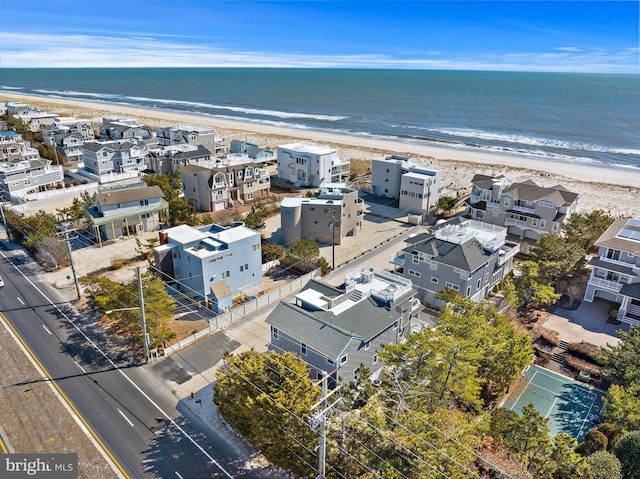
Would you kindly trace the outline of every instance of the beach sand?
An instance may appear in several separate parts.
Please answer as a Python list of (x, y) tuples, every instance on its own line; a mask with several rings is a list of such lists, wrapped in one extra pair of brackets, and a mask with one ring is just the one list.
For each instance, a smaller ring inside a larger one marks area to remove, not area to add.
[(553, 186), (559, 184), (580, 195), (579, 202), (581, 211), (601, 209), (611, 214), (640, 217), (640, 168), (622, 167), (593, 163), (550, 160), (540, 157), (480, 151), (470, 148), (461, 148), (342, 134), (305, 129), (288, 128), (257, 123), (222, 119), (199, 114), (94, 102), (62, 99), (55, 99), (2, 92), (0, 96), (0, 101), (19, 101), (31, 104), (43, 111), (89, 119), (96, 124), (102, 123), (102, 116), (117, 115), (136, 117), (140, 122), (153, 128), (182, 124), (200, 125), (213, 127), (224, 140), (241, 139), (275, 150), (278, 145), (307, 140), (335, 147), (342, 158), (370, 160), (392, 154), (398, 154), (427, 160), (435, 168), (440, 169), (445, 177), (451, 179), (455, 187), (468, 190), (473, 174), (504, 175), (516, 181), (531, 179), (543, 186)]

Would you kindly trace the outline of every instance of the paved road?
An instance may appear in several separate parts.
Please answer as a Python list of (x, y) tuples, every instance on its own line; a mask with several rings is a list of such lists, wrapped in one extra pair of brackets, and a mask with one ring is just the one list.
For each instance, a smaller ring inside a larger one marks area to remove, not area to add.
[[(0, 271), (6, 286), (0, 290), (0, 309), (11, 324), (57, 383), (126, 474), (131, 478), (166, 477), (198, 478), (203, 477), (267, 477), (259, 470), (246, 471), (243, 467), (245, 460), (228, 442), (224, 436), (209, 428), (204, 429), (182, 417), (176, 409), (176, 399), (148, 368), (133, 364), (124, 355), (109, 359), (81, 330), (75, 322), (82, 322), (82, 318), (73, 318), (68, 303), (52, 303), (48, 297), (56, 297), (45, 285), (33, 282), (19, 270), (24, 266), (15, 266), (4, 253), (0, 251)], [(105, 338), (95, 338), (98, 343)]]

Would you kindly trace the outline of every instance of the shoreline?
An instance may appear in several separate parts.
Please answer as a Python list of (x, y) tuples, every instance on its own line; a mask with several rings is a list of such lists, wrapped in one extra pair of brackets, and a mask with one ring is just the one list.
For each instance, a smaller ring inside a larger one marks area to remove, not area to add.
[(478, 151), (471, 147), (448, 145), (434, 145), (426, 143), (363, 136), (309, 129), (300, 129), (232, 119), (221, 118), (196, 112), (183, 112), (129, 105), (0, 92), (0, 101), (20, 101), (33, 104), (44, 110), (89, 119), (95, 123), (101, 122), (101, 116), (116, 114), (135, 117), (142, 123), (152, 127), (182, 124), (192, 124), (212, 127), (227, 141), (240, 138), (275, 150), (278, 145), (306, 140), (329, 145), (338, 149), (339, 156), (344, 158), (368, 160), (394, 154), (424, 159), (443, 172), (443, 176), (451, 179), (458, 188), (470, 187), (470, 180), (475, 173), (494, 175), (503, 174), (517, 181), (532, 179), (543, 186), (553, 186), (559, 183), (580, 195), (580, 202), (586, 210), (599, 208), (617, 214), (640, 216), (640, 186), (640, 168), (565, 160), (556, 160), (516, 153), (495, 151)]

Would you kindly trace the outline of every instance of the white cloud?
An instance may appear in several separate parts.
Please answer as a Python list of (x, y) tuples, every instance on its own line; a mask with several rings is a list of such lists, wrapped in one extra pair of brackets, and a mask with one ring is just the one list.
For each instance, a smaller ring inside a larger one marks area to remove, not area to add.
[(24, 34), (2, 32), (0, 36), (0, 66), (5, 68), (90, 67), (252, 67), (371, 68), (504, 70), (638, 73), (638, 48), (628, 48), (614, 52), (602, 50), (587, 51), (572, 47), (560, 47), (551, 52), (489, 53), (483, 55), (446, 57), (446, 52), (427, 51), (410, 53), (406, 52), (400, 57), (379, 54), (357, 55), (332, 55), (251, 51), (236, 51), (211, 45), (180, 43), (164, 37), (92, 35), (68, 35)]

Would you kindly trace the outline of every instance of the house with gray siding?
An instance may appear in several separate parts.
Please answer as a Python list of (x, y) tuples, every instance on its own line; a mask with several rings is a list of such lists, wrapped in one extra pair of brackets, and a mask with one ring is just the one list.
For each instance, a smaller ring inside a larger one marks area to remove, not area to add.
[(216, 139), (214, 129), (211, 127), (192, 125), (180, 125), (171, 127), (157, 128), (156, 133), (157, 139), (160, 146), (167, 146), (185, 144), (197, 146), (199, 145), (205, 148), (215, 156), (216, 152), (216, 144), (221, 142), (221, 137)]
[(85, 208), (95, 237), (101, 247), (103, 242), (115, 240), (121, 237), (135, 236), (139, 234), (159, 230), (168, 212), (168, 205), (159, 186), (154, 185), (129, 188), (122, 188), (106, 189), (94, 195), (95, 205)]
[(213, 224), (197, 228), (181, 225), (160, 231), (160, 246), (154, 248), (154, 257), (156, 266), (161, 272), (162, 279), (178, 291), (202, 301), (215, 312), (223, 312), (231, 309), (234, 297), (244, 294), (255, 294), (262, 290), (262, 262), (260, 234), (241, 223), (236, 223), (231, 227), (225, 227)]
[(371, 188), (371, 194), (399, 200), (399, 208), (409, 213), (421, 214), (427, 212), (436, 205), (442, 193), (448, 189), (449, 183), (443, 181), (440, 171), (430, 167), (426, 163), (407, 157), (396, 155), (392, 155), (382, 159), (372, 159)]
[(467, 214), (473, 219), (483, 222), (508, 227), (508, 235), (514, 235), (521, 239), (529, 239), (537, 241), (542, 234), (560, 234), (562, 223), (578, 209), (578, 194), (569, 191), (561, 185), (557, 185), (550, 187), (543, 187), (530, 180), (518, 183), (513, 182), (503, 176), (494, 177), (480, 174), (476, 174), (472, 180), (472, 192), (467, 204)]
[(136, 118), (114, 116), (112, 117), (103, 117), (103, 122), (99, 130), (101, 140), (106, 141), (111, 140), (115, 141), (120, 140), (149, 140), (154, 137), (153, 133), (149, 127), (138, 123)]
[(283, 199), (280, 206), (282, 241), (284, 245), (289, 245), (300, 239), (313, 238), (320, 243), (332, 243), (337, 245), (341, 244), (341, 239), (346, 236), (354, 236), (361, 229), (365, 206), (363, 200), (359, 198), (358, 191), (347, 187), (344, 183), (327, 183), (318, 192), (316, 198), (289, 197)]
[(409, 333), (419, 329), (423, 326), (417, 316), (421, 308), (411, 281), (398, 275), (369, 266), (364, 266), (347, 274), (343, 285), (339, 288), (312, 279), (295, 297), (293, 302), (280, 302), (266, 320), (272, 330), (268, 350), (280, 352), (293, 352), (306, 362), (313, 378), (321, 378), (325, 372), (334, 383), (353, 381), (357, 369), (362, 365), (369, 369), (372, 379), (379, 378), (383, 365), (377, 354), (384, 345), (397, 344)]
[(403, 276), (411, 280), (418, 291), (423, 302), (438, 307), (442, 306), (441, 301), (436, 299), (436, 294), (448, 288), (477, 302), (487, 297), (493, 287), (503, 279), (512, 270), (514, 257), (519, 250), (519, 244), (506, 241), (507, 229), (496, 225), (491, 225), (472, 220), (456, 219), (432, 228), (428, 233), (415, 236), (407, 241), (409, 245), (392, 258), (392, 263), (401, 269)]
[(67, 160), (77, 162), (81, 160), (83, 155), (83, 148), (84, 140), (81, 134), (76, 132), (70, 132), (53, 135), (52, 144), (55, 147), (59, 154), (66, 156)]
[(62, 166), (58, 165), (54, 165), (48, 160), (40, 158), (39, 155), (34, 159), (18, 159), (0, 162), (0, 198), (6, 201), (16, 201), (25, 195), (44, 191), (54, 188), (59, 184), (63, 182), (64, 174)]
[(598, 254), (588, 262), (592, 269), (586, 289), (584, 299), (588, 302), (593, 302), (597, 297), (619, 304), (617, 319), (623, 322), (632, 324), (636, 326), (640, 325), (640, 218), (619, 218), (607, 229), (595, 243), (598, 248)]
[(144, 141), (134, 139), (132, 140), (104, 141), (93, 141), (85, 142), (82, 147), (83, 151), (82, 159), (84, 163), (83, 167), (78, 169), (78, 172), (103, 183), (108, 175), (115, 173), (139, 173), (148, 168), (148, 149)]
[(229, 153), (233, 155), (247, 155), (247, 157), (253, 160), (259, 160), (263, 161), (270, 160), (275, 158), (273, 151), (266, 148), (260, 148), (258, 145), (241, 140), (232, 140), (230, 143)]
[(176, 144), (168, 146), (162, 146), (154, 148), (149, 148), (148, 163), (148, 168), (158, 174), (165, 174), (179, 171), (187, 165), (198, 165), (205, 166), (210, 164), (211, 160), (211, 151), (204, 146), (189, 144)]

